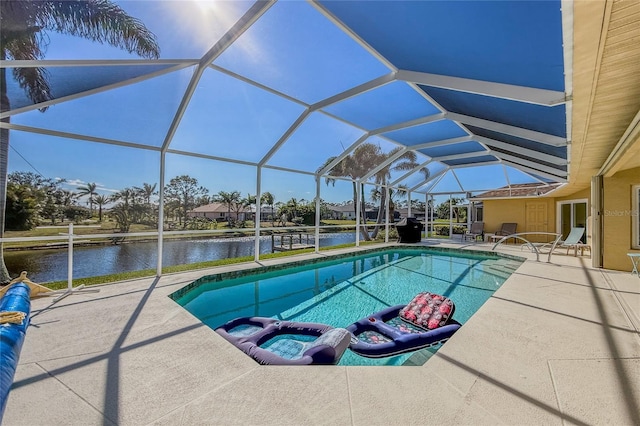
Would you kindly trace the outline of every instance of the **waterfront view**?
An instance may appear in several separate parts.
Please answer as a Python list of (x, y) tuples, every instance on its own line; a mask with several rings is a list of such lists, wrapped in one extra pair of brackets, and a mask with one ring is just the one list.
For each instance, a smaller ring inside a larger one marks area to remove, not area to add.
[[(73, 278), (81, 278), (155, 268), (157, 263), (157, 242), (127, 242), (116, 245), (104, 245), (88, 247), (74, 247)], [(254, 254), (254, 237), (239, 237), (237, 238), (215, 238), (168, 240), (164, 242), (163, 265), (169, 266), (240, 257), (250, 256)], [(18, 251), (4, 251), (5, 261), (11, 275), (17, 275), (24, 270), (28, 271), (30, 279), (36, 282), (62, 281), (67, 279), (67, 268), (68, 252), (66, 248)], [(321, 233), (319, 241), (320, 247), (325, 247), (355, 242), (355, 233)], [(272, 253), (272, 240), (270, 236), (263, 236), (260, 240), (260, 254)]]

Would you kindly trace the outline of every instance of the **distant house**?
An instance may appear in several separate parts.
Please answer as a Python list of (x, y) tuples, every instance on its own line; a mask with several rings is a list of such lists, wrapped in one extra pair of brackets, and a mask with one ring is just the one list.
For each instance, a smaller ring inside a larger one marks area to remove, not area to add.
[(215, 202), (198, 207), (186, 213), (188, 217), (203, 217), (218, 222), (229, 221), (229, 219), (242, 221), (253, 218), (254, 214), (249, 208), (241, 209), (238, 211), (231, 210), (230, 215), (228, 206), (222, 203)]
[[(343, 205), (329, 205), (328, 207), (331, 213), (331, 218), (333, 219), (356, 220), (356, 210), (354, 207), (353, 203)], [(366, 218), (374, 221), (377, 217), (377, 209), (373, 209), (369, 206), (367, 206), (366, 211)]]
[[(260, 213), (261, 221), (276, 220), (278, 219), (278, 209), (269, 205), (262, 205), (260, 209)], [(251, 219), (255, 219), (256, 206), (252, 205), (247, 208), (247, 212), (251, 211)]]
[[(394, 210), (394, 219), (396, 220), (402, 218), (408, 217), (408, 208), (404, 207), (405, 208), (398, 208)], [(416, 219), (421, 221), (425, 220), (425, 213), (423, 210), (412, 208), (411, 211), (411, 217), (415, 217)]]

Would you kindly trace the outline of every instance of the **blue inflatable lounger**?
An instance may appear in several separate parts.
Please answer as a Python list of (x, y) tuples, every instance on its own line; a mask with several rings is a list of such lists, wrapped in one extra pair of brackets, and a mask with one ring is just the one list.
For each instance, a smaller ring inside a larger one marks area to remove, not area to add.
[(342, 328), (334, 328), (325, 324), (283, 321), (264, 317), (241, 317), (228, 322), (215, 330), (219, 334), (246, 354), (262, 365), (299, 365), (322, 364), (328, 365), (337, 364), (349, 345), (351, 336), (347, 330)]
[(373, 314), (354, 323), (346, 328), (353, 336), (351, 340), (350, 349), (354, 352), (364, 357), (377, 358), (392, 356), (420, 349), (447, 341), (462, 325), (452, 318), (456, 307), (451, 300), (443, 296), (427, 292), (417, 294), (408, 305), (396, 305)]

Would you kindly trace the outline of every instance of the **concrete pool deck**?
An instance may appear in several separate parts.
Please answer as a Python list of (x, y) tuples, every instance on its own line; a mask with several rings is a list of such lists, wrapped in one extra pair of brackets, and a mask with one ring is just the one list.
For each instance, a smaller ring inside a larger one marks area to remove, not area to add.
[[(517, 424), (640, 425), (640, 277), (628, 273), (590, 268), (590, 258), (553, 254), (552, 263), (536, 262), (533, 254), (516, 246), (500, 246), (499, 251), (528, 259), (457, 333), (425, 365), (398, 367), (354, 367), (332, 366), (297, 367), (259, 366), (166, 296), (205, 274), (258, 266), (254, 263), (102, 285), (96, 293), (76, 293), (54, 304), (51, 297), (32, 301), (32, 316), (2, 425), (274, 425)], [(485, 243), (462, 244), (451, 241), (432, 243), (440, 246), (489, 251), (493, 245)], [(279, 259), (261, 263), (270, 264), (288, 261)], [(332, 252), (304, 257), (325, 256)]]

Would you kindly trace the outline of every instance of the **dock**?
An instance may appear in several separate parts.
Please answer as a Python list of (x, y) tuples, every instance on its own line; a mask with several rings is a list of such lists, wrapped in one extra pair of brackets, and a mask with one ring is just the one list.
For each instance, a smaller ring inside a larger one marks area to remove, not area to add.
[(303, 233), (289, 233), (285, 234), (271, 234), (272, 246), (272, 253), (278, 251), (289, 251), (303, 249), (315, 248), (314, 235)]

